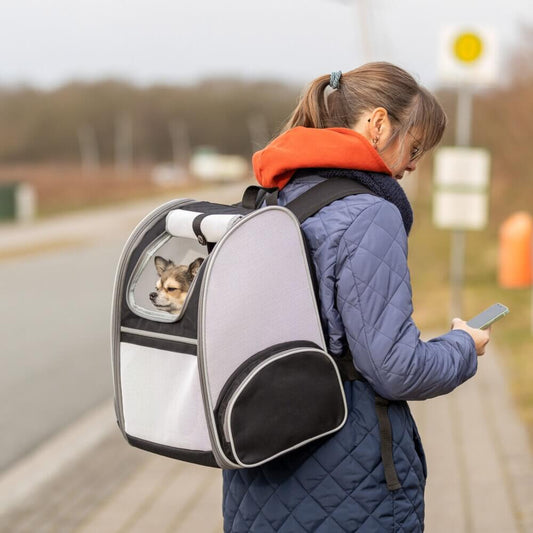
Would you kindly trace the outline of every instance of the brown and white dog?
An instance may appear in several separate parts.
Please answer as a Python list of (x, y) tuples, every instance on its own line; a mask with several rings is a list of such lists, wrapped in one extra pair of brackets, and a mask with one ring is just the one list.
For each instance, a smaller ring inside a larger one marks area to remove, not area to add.
[(154, 306), (158, 309), (174, 314), (179, 314), (181, 311), (191, 284), (199, 269), (203, 261), (201, 257), (197, 258), (190, 265), (175, 265), (171, 260), (167, 260), (157, 255), (154, 260), (157, 273), (160, 277), (156, 284), (156, 292), (150, 293), (149, 297)]

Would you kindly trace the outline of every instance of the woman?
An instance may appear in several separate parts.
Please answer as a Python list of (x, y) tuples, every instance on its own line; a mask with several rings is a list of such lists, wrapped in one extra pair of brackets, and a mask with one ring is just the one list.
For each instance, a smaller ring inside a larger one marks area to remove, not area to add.
[[(338, 72), (316, 79), (307, 90), (282, 134), (263, 150), (254, 155), (253, 164), (260, 185), (280, 188), (279, 204), (285, 204), (322, 180), (337, 176), (348, 177), (365, 185), (373, 194), (360, 194), (337, 200), (306, 220), (302, 226), (317, 274), (321, 315), (330, 353), (337, 357), (349, 350), (362, 379), (343, 383), (349, 408), (348, 421), (339, 432), (256, 469), (225, 471), (223, 501), (225, 532), (354, 532), (423, 531), (424, 515), (425, 460), (419, 436), (405, 400), (421, 400), (448, 393), (475, 374), (478, 355), (483, 355), (489, 332), (469, 328), (463, 320), (454, 319), (451, 332), (425, 343), (412, 319), (411, 285), (407, 263), (407, 238), (412, 222), (412, 209), (398, 182), (406, 173), (414, 170), (421, 156), (441, 140), (447, 117), (435, 98), (402, 69), (387, 63), (371, 63), (344, 74)], [(387, 412), (392, 432), (392, 481), (390, 466), (385, 468), (376, 407), (376, 394), (390, 401)]]

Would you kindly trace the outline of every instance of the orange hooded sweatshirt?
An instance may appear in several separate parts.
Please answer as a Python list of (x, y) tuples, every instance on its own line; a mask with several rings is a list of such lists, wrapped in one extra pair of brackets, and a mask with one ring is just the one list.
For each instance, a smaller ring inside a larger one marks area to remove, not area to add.
[(280, 189), (288, 183), (296, 170), (304, 168), (330, 168), (359, 170), (383, 173), (391, 175), (391, 171), (365, 137), (355, 131), (345, 128), (327, 128), (321, 129), (313, 128), (297, 127), (287, 131), (275, 139), (262, 150), (255, 153), (252, 159), (254, 172), (257, 180), (261, 186), (269, 188), (276, 187)]

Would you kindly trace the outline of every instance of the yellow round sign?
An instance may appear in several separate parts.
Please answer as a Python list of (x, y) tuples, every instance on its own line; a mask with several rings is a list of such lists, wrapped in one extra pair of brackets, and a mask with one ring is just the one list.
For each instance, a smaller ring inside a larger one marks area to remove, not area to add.
[(460, 60), (464, 62), (471, 63), (479, 59), (483, 52), (483, 43), (480, 37), (474, 33), (468, 32), (457, 35), (453, 44), (454, 55)]

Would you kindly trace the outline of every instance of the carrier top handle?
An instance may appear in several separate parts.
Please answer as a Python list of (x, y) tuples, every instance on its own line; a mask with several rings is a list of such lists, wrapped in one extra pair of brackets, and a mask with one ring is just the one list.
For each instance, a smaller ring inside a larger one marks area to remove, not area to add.
[(267, 205), (277, 205), (278, 193), (278, 188), (265, 188), (255, 185), (250, 185), (244, 192), (241, 204), (244, 208), (252, 210), (258, 209), (265, 200)]

